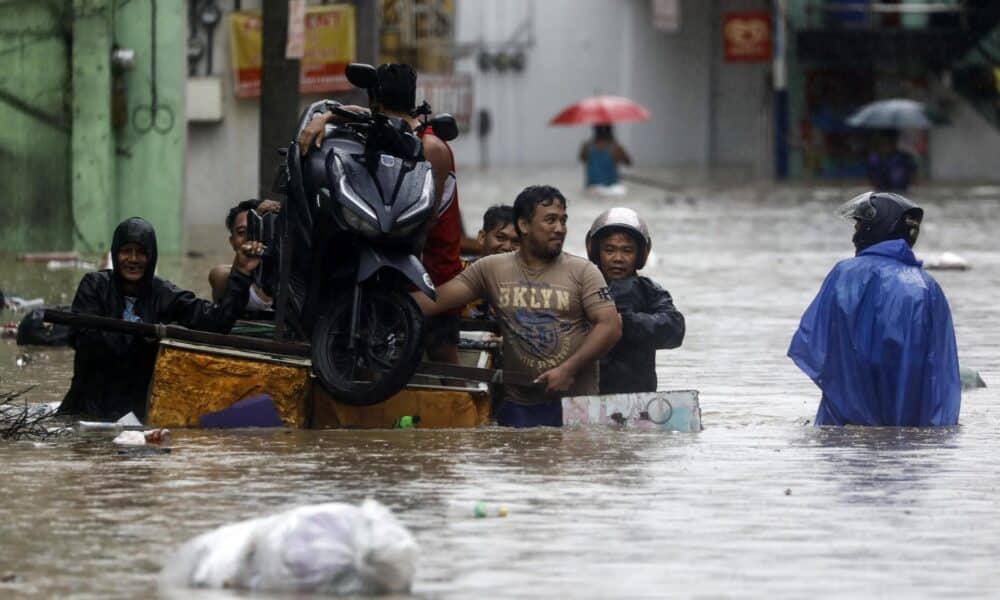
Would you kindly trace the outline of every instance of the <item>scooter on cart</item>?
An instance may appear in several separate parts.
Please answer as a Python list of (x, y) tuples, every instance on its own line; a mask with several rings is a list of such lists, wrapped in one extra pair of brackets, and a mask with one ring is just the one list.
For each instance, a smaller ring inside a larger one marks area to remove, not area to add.
[[(368, 405), (379, 403), (400, 390), (412, 377), (423, 354), (424, 319), (410, 292), (416, 289), (434, 299), (435, 287), (419, 259), (426, 228), (436, 209), (435, 183), (430, 163), (424, 157), (418, 130), (428, 126), (445, 141), (456, 138), (457, 128), (450, 114), (433, 117), (426, 102), (413, 113), (422, 120), (414, 132), (406, 120), (379, 113), (362, 113), (349, 110), (334, 102), (320, 101), (307, 108), (300, 120), (300, 130), (319, 112), (335, 113), (318, 147), (312, 147), (303, 155), (294, 140), (284, 151), (285, 161), (274, 187), (286, 196), (279, 214), (249, 215), (249, 238), (262, 240), (269, 248), (254, 278), (258, 286), (275, 298), (276, 337), (310, 342), (313, 373), (330, 394), (342, 403)], [(345, 73), (349, 82), (373, 95), (378, 95), (378, 74), (371, 65), (350, 64)]]

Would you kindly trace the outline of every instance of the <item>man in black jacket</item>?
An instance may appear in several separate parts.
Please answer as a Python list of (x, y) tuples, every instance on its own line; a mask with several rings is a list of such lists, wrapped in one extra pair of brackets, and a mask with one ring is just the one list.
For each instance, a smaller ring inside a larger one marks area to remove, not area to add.
[(599, 267), (607, 282), (622, 319), (623, 331), (621, 339), (600, 361), (600, 394), (649, 392), (656, 390), (655, 355), (657, 349), (678, 348), (681, 344), (685, 334), (684, 316), (676, 309), (669, 293), (650, 279), (637, 275), (636, 271), (644, 266), (651, 248), (651, 240), (646, 225), (636, 212), (629, 208), (617, 207), (606, 210), (596, 219), (587, 235), (586, 242), (589, 258)]
[[(135, 216), (120, 223), (114, 233), (111, 250), (113, 269), (86, 274), (81, 280), (72, 304), (73, 312), (153, 324), (177, 323), (190, 328), (227, 334), (247, 303), (251, 279), (249, 275), (259, 262), (262, 248), (259, 243), (244, 243), (234, 261), (225, 295), (218, 304), (196, 298), (194, 294), (154, 275), (157, 259), (157, 247), (154, 229), (147, 221)], [(76, 350), (72, 383), (59, 409), (61, 413), (86, 415), (98, 419), (117, 419), (131, 411), (142, 420), (145, 415), (145, 398), (155, 362), (156, 344), (134, 336), (91, 329), (76, 328), (71, 335), (71, 344)]]

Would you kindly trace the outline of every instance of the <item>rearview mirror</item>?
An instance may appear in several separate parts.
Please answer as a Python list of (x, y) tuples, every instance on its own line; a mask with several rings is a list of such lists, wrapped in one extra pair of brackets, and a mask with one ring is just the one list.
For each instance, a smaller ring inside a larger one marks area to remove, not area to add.
[(346, 68), (345, 74), (348, 81), (356, 87), (364, 89), (372, 89), (378, 87), (378, 78), (376, 68), (370, 65), (362, 63), (350, 63)]
[(430, 119), (429, 123), (435, 136), (447, 142), (456, 139), (459, 134), (457, 123), (451, 114), (443, 113)]

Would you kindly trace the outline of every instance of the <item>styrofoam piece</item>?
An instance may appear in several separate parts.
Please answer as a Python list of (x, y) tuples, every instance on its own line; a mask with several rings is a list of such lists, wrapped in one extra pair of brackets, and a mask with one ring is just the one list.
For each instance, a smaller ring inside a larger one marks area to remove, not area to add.
[(564, 426), (598, 425), (651, 430), (691, 432), (699, 432), (702, 428), (698, 390), (674, 390), (643, 393), (568, 397), (562, 400)]
[(133, 412), (129, 412), (115, 422), (119, 424), (125, 428), (142, 427), (142, 424)]
[(963, 389), (970, 389), (983, 388), (988, 387), (978, 371), (974, 369), (964, 367), (960, 367), (960, 376)]
[(146, 439), (145, 435), (142, 431), (130, 430), (121, 432), (117, 437), (114, 438), (113, 443), (126, 446), (142, 446), (146, 444)]
[(926, 269), (941, 270), (966, 270), (970, 268), (969, 262), (964, 258), (956, 254), (950, 252), (946, 252), (941, 255), (924, 261), (924, 266)]

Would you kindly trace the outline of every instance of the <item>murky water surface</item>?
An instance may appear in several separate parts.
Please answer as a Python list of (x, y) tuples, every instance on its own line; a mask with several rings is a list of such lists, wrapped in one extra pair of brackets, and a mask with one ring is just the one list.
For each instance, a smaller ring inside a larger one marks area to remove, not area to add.
[[(816, 409), (818, 392), (784, 355), (798, 319), (833, 262), (850, 254), (850, 226), (831, 214), (855, 189), (710, 186), (693, 182), (671, 192), (633, 186), (624, 202), (645, 213), (654, 232), (654, 260), (646, 273), (666, 286), (689, 321), (684, 348), (660, 353), (657, 366), (662, 387), (700, 389), (706, 430), (699, 434), (631, 433), (611, 430), (302, 432), (229, 433), (177, 431), (171, 455), (138, 458), (118, 457), (107, 438), (0, 445), (0, 576), (17, 576), (0, 584), (1, 596), (138, 597), (156, 592), (156, 575), (169, 552), (185, 540), (218, 525), (306, 503), (376, 498), (390, 506), (415, 533), (422, 550), (414, 595), (423, 598), (558, 598), (956, 596), (992, 596), (1000, 583), (999, 463), (996, 459), (1000, 366), (996, 293), (1000, 286), (1000, 257), (996, 244), (1000, 188), (922, 188), (913, 193), (928, 211), (918, 250), (925, 258), (949, 249), (970, 259), (972, 271), (935, 273), (952, 304), (962, 365), (978, 369), (991, 387), (964, 394), (960, 427), (944, 430), (821, 430), (808, 425)], [(511, 200), (523, 184), (554, 181), (570, 195), (570, 251), (580, 252), (586, 226), (610, 202), (581, 196), (576, 170), (465, 175), (461, 192), (467, 225), (475, 232), (477, 217), (488, 204)], [(16, 367), (17, 346), (0, 341), (0, 391), (36, 385), (29, 397), (39, 402), (61, 398), (71, 374), (71, 351), (31, 348), (32, 363)], [(16, 263), (8, 257), (0, 263), (0, 286), (9, 293), (68, 302), (81, 274)], [(209, 257), (163, 262), (160, 274), (207, 295), (206, 266), (226, 257), (223, 237), (201, 242)], [(508, 519), (467, 519), (477, 499), (509, 506)]]

